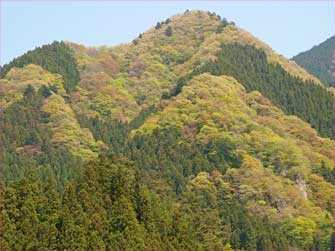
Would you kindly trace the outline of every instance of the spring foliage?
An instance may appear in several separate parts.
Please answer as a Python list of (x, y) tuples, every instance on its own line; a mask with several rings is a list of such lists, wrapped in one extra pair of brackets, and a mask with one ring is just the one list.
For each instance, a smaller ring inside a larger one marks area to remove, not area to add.
[(69, 92), (73, 91), (77, 83), (80, 79), (78, 71), (76, 67), (75, 59), (69, 47), (63, 42), (53, 42), (52, 44), (39, 47), (32, 51), (30, 51), (20, 57), (16, 58), (8, 64), (4, 65), (1, 69), (1, 76), (4, 77), (13, 67), (17, 67), (21, 68), (29, 64), (34, 64), (39, 65), (50, 72), (62, 75), (64, 79), (64, 88)]
[(302, 249), (307, 250), (332, 250), (333, 181), (332, 94), (325, 89), (316, 78), (297, 65), (278, 55), (265, 44), (214, 13), (199, 11), (187, 11), (159, 23), (130, 43), (111, 47), (104, 46), (95, 48), (69, 43), (53, 43), (30, 52), (3, 67), (0, 83), (1, 104), (4, 104), (1, 129), (3, 174), (3, 184), (0, 188), (0, 243), (3, 250), (266, 250)]

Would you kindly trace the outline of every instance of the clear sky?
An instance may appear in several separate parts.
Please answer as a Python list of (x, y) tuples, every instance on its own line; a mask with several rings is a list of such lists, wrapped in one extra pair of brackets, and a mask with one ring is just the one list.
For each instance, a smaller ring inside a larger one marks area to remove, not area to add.
[(334, 34), (334, 1), (328, 1), (253, 1), (135, 1), (121, 2), (111, 1), (49, 1), (19, 1), (1, 0), (1, 38), (0, 65), (6, 63), (27, 51), (44, 44), (57, 40), (67, 40), (87, 45), (114, 45), (119, 43), (132, 41), (140, 33), (155, 25), (158, 21), (163, 20), (172, 15), (183, 12), (187, 9), (196, 9), (213, 11), (252, 33), (272, 47), (279, 53), (287, 57), (291, 57), (296, 54), (318, 44)]

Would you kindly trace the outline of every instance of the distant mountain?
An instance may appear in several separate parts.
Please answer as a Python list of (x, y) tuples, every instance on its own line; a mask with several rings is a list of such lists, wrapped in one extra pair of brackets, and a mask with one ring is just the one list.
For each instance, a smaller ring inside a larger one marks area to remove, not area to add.
[(3, 66), (0, 81), (2, 163), (3, 185), (0, 189), (0, 242), (2, 250), (290, 250), (332, 250), (334, 173), (333, 168), (333, 93), (323, 86), (319, 80), (296, 63), (279, 55), (257, 38), (214, 13), (202, 11), (187, 11), (158, 23), (129, 43), (113, 46), (89, 47), (69, 42), (56, 42), (31, 51)]
[(325, 86), (332, 87), (334, 86), (334, 36), (333, 36), (318, 45), (313, 47), (309, 51), (302, 52), (292, 58), (296, 62), (303, 67), (309, 72), (317, 77)]

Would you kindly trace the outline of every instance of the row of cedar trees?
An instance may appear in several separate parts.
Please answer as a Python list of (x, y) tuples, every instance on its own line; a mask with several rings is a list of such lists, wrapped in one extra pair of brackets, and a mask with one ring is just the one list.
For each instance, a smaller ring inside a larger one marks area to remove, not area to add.
[[(67, 183), (63, 192), (57, 192), (55, 181), (49, 177), (43, 185), (32, 173), (25, 178), (13, 183), (4, 190), (1, 212), (1, 240), (2, 250), (136, 250), (143, 250), (147, 249), (166, 250), (174, 249), (185, 250), (222, 250), (230, 248), (244, 250), (287, 250), (290, 243), (280, 227), (256, 216), (249, 216), (239, 203), (228, 197), (213, 197), (211, 188), (192, 186), (185, 192), (179, 202), (174, 204), (167, 202), (171, 198), (160, 196), (148, 190), (141, 179), (137, 168), (125, 158), (112, 156), (102, 157), (87, 164), (82, 168), (80, 177), (74, 182)], [(211, 178), (216, 185), (220, 184), (214, 174)], [(222, 193), (218, 186), (218, 194)], [(313, 249), (313, 245), (306, 248)]]

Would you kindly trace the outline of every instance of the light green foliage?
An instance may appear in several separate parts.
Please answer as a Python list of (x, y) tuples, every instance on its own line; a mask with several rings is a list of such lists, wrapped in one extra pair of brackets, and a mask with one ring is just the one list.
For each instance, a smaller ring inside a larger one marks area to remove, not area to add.
[[(127, 101), (131, 104), (132, 100), (136, 100), (138, 107), (145, 108), (158, 103), (164, 91), (170, 91), (173, 87), (177, 79), (176, 73), (180, 74), (179, 68), (186, 63), (189, 58), (194, 54), (205, 40), (208, 35), (216, 31), (220, 21), (217, 16), (211, 16), (204, 12), (198, 11), (193, 11), (183, 15), (177, 15), (171, 18), (168, 24), (162, 24), (160, 29), (153, 28), (144, 33), (137, 41), (136, 45), (130, 44), (124, 44), (113, 47), (109, 47), (87, 48), (83, 46), (72, 43), (67, 44), (74, 50), (82, 77), (90, 76), (92, 82), (92, 76), (98, 73), (103, 72), (113, 77), (113, 79), (110, 83), (115, 87), (121, 89), (130, 96)], [(127, 107), (128, 114), (123, 111), (118, 111), (117, 117), (123, 117), (122, 121), (128, 121), (134, 118), (139, 113), (139, 109), (135, 106)], [(116, 70), (112, 71), (108, 71), (104, 65), (112, 61)], [(114, 105), (118, 107), (124, 107), (121, 97), (120, 100), (114, 100)], [(173, 36), (166, 36), (165, 31), (168, 26), (172, 28)], [(91, 94), (92, 90), (88, 90), (87, 95)], [(192, 66), (188, 66), (188, 71), (192, 69)], [(121, 94), (117, 94), (112, 97), (117, 97)]]
[[(129, 121), (139, 114), (139, 108), (143, 109), (159, 103), (162, 94), (171, 90), (179, 77), (186, 75), (196, 68), (207, 62), (214, 61), (222, 43), (238, 43), (252, 45), (263, 50), (267, 53), (269, 62), (278, 63), (294, 76), (298, 76), (303, 79), (311, 79), (319, 81), (297, 65), (279, 56), (271, 49), (256, 38), (234, 25), (225, 23), (217, 16), (201, 11), (190, 11), (184, 14), (171, 17), (168, 22), (159, 23), (159, 28), (151, 28), (136, 39), (136, 44), (124, 44), (112, 47), (86, 47), (72, 43), (67, 43), (75, 52), (82, 78), (88, 76), (92, 76), (98, 73), (103, 72), (113, 77), (112, 86), (123, 90), (128, 96), (128, 102), (136, 101), (138, 107), (134, 106), (127, 107), (128, 113), (118, 110), (115, 117), (122, 117), (122, 121)], [(114, 100), (113, 106), (124, 107), (122, 100)], [(167, 37), (165, 33), (168, 26), (172, 29), (173, 35)], [(98, 111), (101, 106), (95, 106), (90, 110)], [(105, 106), (110, 107), (112, 102), (107, 102)], [(88, 109), (82, 108), (85, 115)], [(109, 99), (104, 96), (97, 99)], [(116, 97), (124, 94), (117, 94)], [(91, 94), (91, 90), (86, 94)]]
[(275, 175), (272, 170), (265, 169), (260, 161), (249, 156), (245, 156), (243, 163), (239, 169), (231, 169), (227, 172), (227, 176), (238, 188), (237, 194), (242, 202), (246, 203), (246, 206), (251, 213), (268, 217), (275, 221), (281, 220), (288, 217), (299, 215), (305, 215), (309, 213), (311, 209), (309, 205), (293, 182), (287, 179)]
[(112, 79), (105, 73), (98, 73), (82, 79), (78, 86), (78, 91), (72, 94), (71, 98), (74, 102), (73, 106), (77, 113), (90, 116), (91, 113), (94, 118), (97, 115), (103, 118), (112, 118), (124, 122), (128, 121), (132, 118), (140, 111), (134, 99), (123, 87), (126, 81), (124, 78)]
[(112, 86), (117, 88), (119, 89), (123, 89), (125, 85), (126, 81), (126, 80), (122, 78), (118, 78), (118, 79), (113, 80), (115, 79), (109, 81), (109, 82)]
[(23, 92), (28, 85), (32, 85), (36, 90), (43, 85), (47, 85), (49, 87), (54, 86), (57, 91), (58, 95), (65, 95), (66, 93), (63, 86), (63, 79), (61, 75), (57, 74), (53, 74), (45, 70), (40, 66), (32, 64), (27, 65), (22, 68), (13, 68), (6, 74), (5, 78), (0, 80), (0, 87), (4, 94), (1, 98), (1, 105), (8, 106), (15, 101), (19, 100), (22, 96)]
[(307, 218), (303, 217), (296, 217), (298, 218), (293, 218), (288, 220), (284, 226), (284, 230), (287, 234), (291, 242), (297, 244), (295, 245), (305, 249), (309, 249), (311, 247), (313, 240), (313, 232), (315, 231), (316, 225), (313, 221)]
[(17, 58), (15, 58), (10, 62), (2, 66), (0, 74), (3, 78), (12, 68), (17, 67), (21, 68), (30, 64), (34, 64), (39, 65), (50, 72), (55, 74), (59, 74), (63, 77), (64, 81), (64, 88), (68, 93), (72, 92), (75, 88), (77, 83), (80, 79), (79, 73), (76, 64), (75, 59), (71, 50), (63, 41), (59, 42), (55, 41), (53, 43), (45, 45), (38, 47), (33, 50), (28, 52)]
[[(233, 142), (236, 147), (235, 152), (243, 155), (246, 160), (252, 156), (258, 159), (254, 168), (248, 167), (230, 170), (230, 175), (239, 182), (241, 200), (246, 202), (250, 211), (275, 218), (288, 217), (293, 214), (308, 214), (313, 207), (306, 201), (305, 193), (315, 201), (315, 206), (319, 206), (328, 211), (327, 203), (331, 201), (324, 192), (321, 200), (317, 199), (316, 193), (321, 193), (320, 186), (333, 187), (321, 178), (318, 185), (311, 181), (315, 179), (311, 171), (315, 165), (321, 166), (321, 160), (326, 161), (327, 169), (331, 170), (331, 155), (326, 154), (332, 141), (328, 139), (318, 137), (315, 131), (306, 123), (294, 117), (285, 115), (258, 92), (246, 93), (243, 87), (232, 78), (224, 76), (216, 77), (207, 74), (203, 74), (194, 78), (183, 88), (182, 92), (168, 103), (163, 110), (148, 118), (140, 128), (132, 132), (132, 136), (152, 134), (154, 130), (166, 128), (179, 128), (183, 133), (182, 141), (197, 140), (205, 145), (212, 141), (227, 140)], [(310, 183), (314, 192), (305, 190), (298, 181), (305, 180)], [(217, 156), (214, 150), (210, 155)], [(326, 202), (321, 206), (321, 201)]]
[(85, 159), (88, 159), (96, 156), (100, 149), (104, 144), (101, 142), (96, 142), (93, 137), (90, 131), (86, 128), (81, 128), (76, 119), (73, 111), (69, 105), (65, 103), (64, 99), (60, 95), (54, 94), (45, 100), (42, 107), (42, 111), (48, 114), (50, 119), (47, 125), (53, 133), (51, 143), (65, 145), (69, 148), (73, 155), (76, 155)]
[[(145, 128), (149, 124), (151, 128), (162, 126), (174, 126), (181, 127), (195, 123), (205, 126), (206, 125), (199, 137), (209, 137), (212, 135), (204, 135), (204, 131), (211, 131), (211, 128), (220, 127), (224, 126), (228, 128), (233, 126), (235, 116), (239, 117), (235, 120), (243, 120), (244, 114), (239, 111), (237, 106), (234, 107), (230, 106), (236, 99), (236, 94), (242, 93), (243, 87), (237, 84), (236, 80), (229, 77), (220, 78), (212, 77), (207, 74), (203, 74), (192, 81), (190, 86), (186, 86), (183, 90), (182, 94), (178, 96), (164, 108), (165, 109), (152, 118), (149, 118), (146, 124), (139, 129), (139, 131), (144, 130), (149, 131)], [(231, 117), (227, 116), (223, 117), (222, 116), (226, 111)], [(211, 117), (213, 113), (214, 118)], [(241, 102), (241, 100), (236, 101)]]

